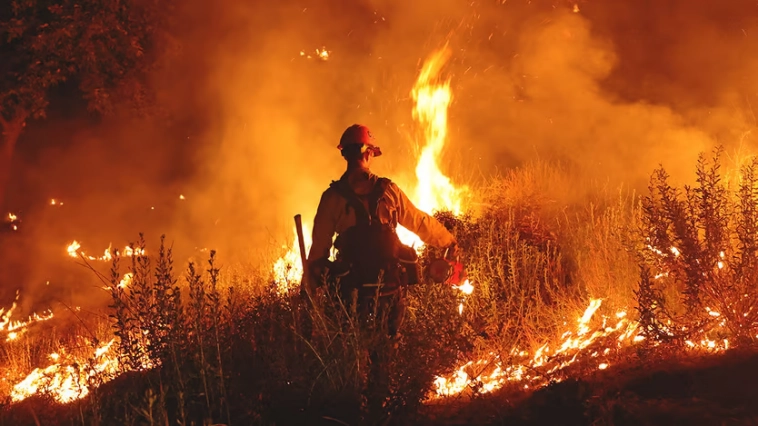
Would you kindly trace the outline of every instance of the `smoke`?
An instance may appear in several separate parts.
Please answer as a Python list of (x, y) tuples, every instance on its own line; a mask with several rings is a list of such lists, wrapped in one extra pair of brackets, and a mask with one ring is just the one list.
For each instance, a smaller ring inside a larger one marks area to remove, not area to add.
[[(652, 169), (661, 163), (678, 179), (690, 179), (696, 155), (717, 145), (753, 147), (755, 120), (752, 108), (758, 88), (756, 52), (756, 7), (749, 2), (596, 0), (558, 5), (525, 0), (464, 2), (454, 0), (411, 2), (393, 0), (248, 2), (226, 0), (186, 2), (176, 13), (178, 51), (167, 50), (165, 65), (152, 79), (162, 105), (172, 112), (172, 122), (157, 116), (139, 120), (116, 117), (96, 122), (86, 118), (83, 106), (54, 104), (50, 118), (26, 132), (16, 159), (10, 207), (24, 219), (24, 233), (0, 235), (0, 282), (13, 286), (34, 282), (43, 284), (66, 267), (40, 267), (65, 261), (65, 244), (80, 239), (92, 255), (111, 244), (122, 246), (144, 230), (153, 248), (163, 232), (183, 259), (204, 254), (195, 248), (218, 248), (224, 260), (271, 254), (292, 238), (293, 216), (300, 212), (309, 227), (322, 191), (343, 172), (344, 164), (336, 148), (341, 132), (354, 122), (369, 125), (386, 154), (376, 161), (376, 171), (395, 179), (411, 192), (416, 144), (410, 92), (424, 57), (448, 42), (454, 57), (443, 73), (452, 80), (449, 145), (442, 166), (458, 183), (478, 174), (486, 175), (539, 158), (559, 161), (586, 179), (643, 187)], [(46, 205), (51, 197), (60, 197), (67, 203), (58, 210)], [(71, 277), (62, 286), (71, 293)], [(324, 61), (316, 49), (329, 52)]]
[[(755, 36), (748, 36), (754, 27), (732, 27), (724, 14), (708, 13), (703, 9), (713, 7), (713, 2), (686, 2), (672, 8), (671, 2), (597, 2), (584, 3), (575, 14), (571, 8), (556, 9), (519, 22), (506, 22), (499, 31), (493, 30), (486, 48), (467, 53), (466, 63), (472, 68), (462, 75), (458, 92), (476, 94), (457, 103), (454, 118), (462, 129), (459, 142), (468, 146), (473, 141), (484, 141), (474, 147), (482, 156), (490, 159), (488, 166), (512, 166), (536, 157), (561, 160), (592, 178), (641, 188), (652, 171), (660, 162), (679, 180), (688, 180), (692, 174), (696, 155), (722, 143), (729, 151), (741, 143), (754, 144), (749, 132), (756, 126), (747, 102), (755, 96), (755, 80), (748, 77), (756, 65), (755, 59), (745, 54), (755, 45)], [(732, 9), (730, 16), (751, 13), (755, 23), (755, 6)], [(746, 78), (730, 78), (739, 74)]]

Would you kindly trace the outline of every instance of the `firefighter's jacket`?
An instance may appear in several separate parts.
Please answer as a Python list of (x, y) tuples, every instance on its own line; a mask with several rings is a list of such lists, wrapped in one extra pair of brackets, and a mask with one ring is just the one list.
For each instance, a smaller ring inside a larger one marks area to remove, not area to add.
[[(377, 205), (377, 215), (383, 224), (399, 224), (415, 234), (426, 244), (434, 247), (445, 248), (455, 243), (455, 238), (442, 224), (433, 217), (415, 207), (406, 195), (396, 184), (391, 182), (388, 186), (384, 196)], [(356, 224), (356, 217), (354, 209), (348, 206), (348, 201), (339, 194), (336, 189), (329, 188), (322, 194), (314, 221), (312, 236), (312, 246), (308, 255), (309, 264), (329, 257), (333, 239), (335, 233), (339, 234)], [(379, 177), (364, 168), (346, 172), (341, 179), (347, 179), (352, 189), (362, 200), (368, 212), (368, 204), (365, 195), (370, 194)]]

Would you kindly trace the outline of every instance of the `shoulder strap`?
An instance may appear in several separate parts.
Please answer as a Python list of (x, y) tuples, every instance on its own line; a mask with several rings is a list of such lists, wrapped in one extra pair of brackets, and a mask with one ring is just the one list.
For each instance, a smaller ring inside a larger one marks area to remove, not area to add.
[(366, 224), (370, 224), (370, 218), (369, 214), (366, 210), (364, 205), (355, 193), (349, 186), (346, 181), (339, 180), (337, 181), (333, 181), (330, 187), (337, 191), (348, 203), (348, 207), (352, 207), (355, 211), (357, 224), (361, 223)]
[(350, 206), (356, 211), (356, 223), (370, 224), (374, 221), (379, 221), (376, 215), (378, 202), (384, 195), (391, 181), (386, 178), (379, 178), (376, 183), (371, 193), (368, 194), (368, 199), (369, 209), (367, 212), (364, 204), (346, 182), (342, 180), (333, 181), (330, 187), (336, 190), (341, 196), (347, 200), (349, 206)]
[(377, 208), (379, 200), (383, 197), (390, 183), (390, 180), (386, 178), (379, 178), (376, 183), (373, 190), (369, 196), (369, 210), (371, 213), (372, 219), (378, 222), (379, 220), (377, 216)]

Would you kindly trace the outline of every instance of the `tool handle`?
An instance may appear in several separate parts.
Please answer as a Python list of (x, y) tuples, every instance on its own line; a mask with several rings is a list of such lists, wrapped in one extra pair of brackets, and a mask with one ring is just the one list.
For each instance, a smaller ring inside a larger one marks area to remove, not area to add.
[(303, 232), (302, 222), (302, 218), (300, 214), (294, 216), (296, 231), (298, 239), (299, 248), (301, 259), (302, 264), (303, 274), (301, 281), (301, 291), (302, 291), (308, 288), (308, 282), (309, 274), (307, 270), (307, 256), (305, 248), (305, 244)]

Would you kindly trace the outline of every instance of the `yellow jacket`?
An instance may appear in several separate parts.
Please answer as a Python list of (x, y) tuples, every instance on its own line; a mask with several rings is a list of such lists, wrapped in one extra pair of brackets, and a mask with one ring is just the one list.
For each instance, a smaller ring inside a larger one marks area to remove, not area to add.
[[(391, 182), (388, 186), (384, 196), (377, 206), (377, 213), (380, 221), (384, 224), (399, 224), (417, 235), (426, 244), (440, 248), (446, 248), (455, 243), (455, 238), (442, 224), (433, 217), (415, 207), (405, 194), (396, 184)], [(322, 259), (328, 258), (335, 233), (339, 234), (356, 224), (356, 216), (353, 207), (348, 208), (348, 201), (344, 198), (333, 188), (329, 188), (322, 194), (314, 221), (312, 236), (312, 244), (308, 257), (309, 264)], [(373, 189), (379, 177), (367, 170), (357, 170), (346, 172), (341, 179), (347, 179), (352, 189), (359, 197), (369, 194)], [(367, 207), (367, 200), (363, 197), (363, 204)]]

